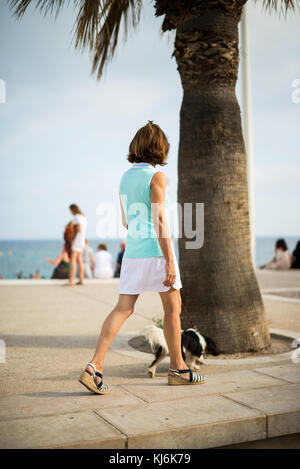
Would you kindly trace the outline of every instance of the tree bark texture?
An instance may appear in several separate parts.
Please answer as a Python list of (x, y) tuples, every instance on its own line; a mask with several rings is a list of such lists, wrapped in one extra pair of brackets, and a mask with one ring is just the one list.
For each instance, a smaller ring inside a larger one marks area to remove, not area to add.
[[(160, 14), (166, 13), (162, 29), (176, 29), (175, 54), (184, 92), (180, 115), (180, 137), (178, 167), (178, 201), (183, 209), (185, 203), (192, 203), (194, 209), (197, 203), (204, 203), (204, 245), (199, 249), (186, 249), (186, 238), (183, 231), (183, 237), (179, 239), (179, 259), (182, 282), (182, 300), (200, 331), (214, 340), (222, 353), (258, 351), (268, 347), (270, 339), (265, 310), (251, 258), (247, 176), (247, 163), (241, 125), (241, 114), (235, 91), (239, 62), (238, 39), (238, 25), (245, 1), (191, 1), (176, 0), (160, 2)], [(182, 317), (182, 327), (191, 327), (188, 319), (183, 312)]]

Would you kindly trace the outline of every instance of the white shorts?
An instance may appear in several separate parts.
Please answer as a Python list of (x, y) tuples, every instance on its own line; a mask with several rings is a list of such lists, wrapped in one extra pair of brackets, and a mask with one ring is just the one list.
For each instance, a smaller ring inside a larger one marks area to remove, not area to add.
[[(159, 257), (139, 258), (123, 258), (121, 266), (119, 290), (119, 294), (138, 294), (145, 291), (164, 292), (168, 291), (170, 287), (163, 286), (163, 282), (166, 278), (165, 267), (166, 262), (164, 256)], [(173, 253), (176, 278), (173, 288), (178, 289), (182, 288), (179, 269), (175, 255)]]
[(73, 247), (72, 245), (71, 249), (72, 251), (77, 252), (82, 252), (83, 248), (77, 247)]
[(83, 236), (77, 236), (81, 233), (77, 233), (77, 234), (74, 239), (72, 244), (71, 249), (76, 252), (82, 252), (84, 247), (84, 238), (81, 237)]

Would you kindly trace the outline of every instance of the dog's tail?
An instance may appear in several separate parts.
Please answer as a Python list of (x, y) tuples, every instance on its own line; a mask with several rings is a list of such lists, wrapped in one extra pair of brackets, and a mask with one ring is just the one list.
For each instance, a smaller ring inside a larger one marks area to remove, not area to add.
[(149, 343), (151, 347), (152, 353), (153, 351), (154, 355), (160, 346), (168, 355), (168, 348), (163, 331), (164, 330), (154, 325), (150, 325), (145, 327), (141, 333), (146, 339)]

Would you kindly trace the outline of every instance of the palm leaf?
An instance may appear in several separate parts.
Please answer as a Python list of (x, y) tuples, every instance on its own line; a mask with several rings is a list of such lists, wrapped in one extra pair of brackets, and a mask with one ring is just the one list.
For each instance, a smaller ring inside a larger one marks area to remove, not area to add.
[(258, 2), (262, 3), (265, 8), (271, 12), (272, 10), (277, 11), (279, 10), (279, 13), (282, 14), (286, 15), (288, 11), (288, 10), (295, 11), (295, 9), (300, 7), (300, 1), (298, 0), (255, 0), (256, 4)]
[[(97, 78), (100, 79), (102, 75), (104, 66), (113, 56), (118, 42), (119, 32), (122, 20), (124, 21), (124, 39), (127, 40), (128, 30), (130, 27), (135, 28), (140, 20), (140, 15), (142, 4), (141, 0), (105, 0), (104, 3), (99, 20), (102, 23), (101, 28), (96, 38), (94, 48), (94, 52), (92, 72), (97, 72)], [(129, 16), (131, 19), (131, 25), (129, 22)]]
[(93, 50), (95, 42), (99, 29), (101, 11), (103, 11), (104, 6), (102, 0), (82, 0), (78, 2), (79, 4), (79, 10), (75, 24), (75, 47), (84, 49), (88, 47)]
[(70, 0), (9, 0), (10, 9), (14, 10), (14, 14), (17, 18), (21, 18), (24, 14), (29, 6), (35, 4), (35, 10), (39, 9), (45, 15), (49, 14), (47, 13), (53, 14), (56, 10), (56, 16), (58, 15), (64, 3), (70, 3)]
[(93, 62), (92, 73), (97, 72), (97, 77), (99, 80), (102, 75), (105, 64), (113, 57), (118, 43), (120, 28), (123, 20), (124, 28), (124, 39), (127, 40), (128, 30), (136, 27), (140, 19), (140, 14), (142, 6), (142, 0), (8, 0), (11, 9), (17, 18), (21, 18), (25, 13), (29, 6), (32, 5), (38, 10), (45, 15), (54, 13), (58, 15), (63, 5), (73, 3), (74, 8), (78, 9), (77, 17), (73, 29), (75, 32), (75, 48), (79, 48), (83, 50), (87, 48), (91, 50), (93, 54)]

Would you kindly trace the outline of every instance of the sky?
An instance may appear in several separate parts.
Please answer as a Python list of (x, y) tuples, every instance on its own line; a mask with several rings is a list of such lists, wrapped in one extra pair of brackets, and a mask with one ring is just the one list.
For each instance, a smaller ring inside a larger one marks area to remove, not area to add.
[[(177, 166), (179, 135), (179, 114), (182, 97), (182, 89), (175, 59), (171, 57), (173, 50), (174, 33), (160, 34), (162, 19), (154, 16), (153, 2), (145, 0), (140, 24), (135, 32), (130, 33), (126, 44), (121, 39), (115, 59), (107, 65), (103, 79), (99, 82), (91, 73), (91, 59), (88, 52), (75, 51), (72, 30), (75, 14), (71, 6), (64, 8), (57, 19), (43, 16), (31, 8), (21, 21), (12, 18), (6, 2), (0, 3), (0, 80), (6, 84), (6, 102), (0, 104), (0, 239), (59, 239), (65, 225), (72, 218), (67, 206), (76, 202), (88, 218), (87, 236), (95, 239), (99, 234), (101, 204), (112, 204), (120, 227), (118, 185), (123, 172), (130, 166), (126, 159), (129, 144), (136, 131), (149, 120), (154, 120), (165, 130), (170, 142), (169, 164), (162, 169), (167, 175), (171, 201), (176, 202), (177, 184)], [(299, 30), (300, 14), (289, 13), (287, 19), (263, 10), (261, 3), (249, 0), (248, 12), (250, 47), (253, 143), (254, 215), (256, 236), (300, 236), (300, 168), (299, 149), (300, 103), (292, 101), (292, 82), (300, 78), (300, 39)], [(240, 80), (237, 81), (237, 95), (240, 102)], [(124, 237), (126, 232), (119, 228), (117, 237)]]

